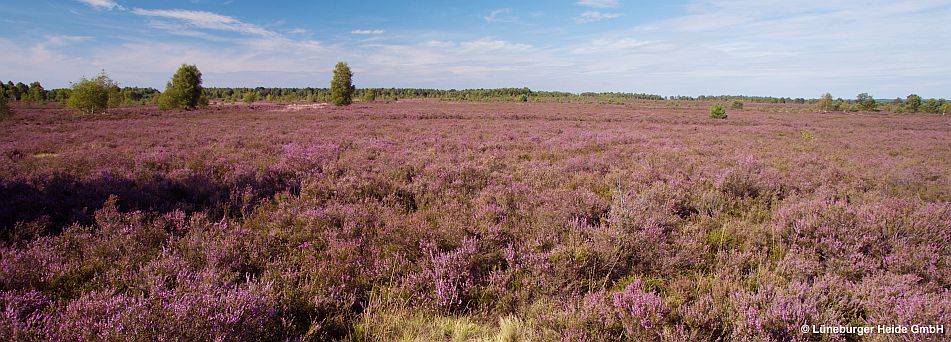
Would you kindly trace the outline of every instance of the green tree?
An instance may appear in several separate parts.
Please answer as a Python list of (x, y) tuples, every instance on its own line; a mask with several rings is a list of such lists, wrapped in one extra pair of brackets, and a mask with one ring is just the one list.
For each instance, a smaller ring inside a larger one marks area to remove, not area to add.
[(931, 113), (940, 113), (942, 104), (939, 100), (932, 98), (923, 102), (920, 108), (922, 112)]
[(725, 108), (721, 105), (718, 104), (711, 107), (709, 117), (715, 119), (726, 119), (728, 116)]
[(860, 110), (867, 111), (874, 111), (877, 107), (877, 103), (873, 97), (867, 93), (862, 93), (857, 95), (856, 102)]
[(366, 102), (372, 102), (376, 100), (376, 91), (373, 89), (367, 89), (366, 88), (364, 97)]
[(45, 90), (39, 82), (32, 82), (29, 87), (29, 97), (31, 101), (45, 103), (48, 99), (47, 94)]
[(731, 108), (736, 109), (743, 109), (744, 107), (744, 103), (741, 101), (736, 100), (732, 102), (731, 107)]
[(21, 82), (16, 83), (17, 96), (17, 100), (21, 101), (25, 99), (28, 96), (29, 92), (29, 87), (25, 84)]
[(922, 98), (915, 94), (911, 94), (907, 96), (904, 109), (908, 112), (913, 112), (911, 113), (917, 112), (920, 110), (922, 103)]
[(194, 65), (183, 64), (173, 76), (159, 100), (159, 109), (193, 109), (207, 105), (207, 99), (204, 98), (202, 92), (202, 75), (198, 68)]
[(6, 118), (12, 116), (12, 112), (9, 106), (7, 98), (5, 94), (4, 95), (2, 91), (0, 91), (0, 119)]
[(247, 104), (253, 104), (257, 99), (256, 100), (256, 95), (254, 91), (249, 91), (245, 93), (243, 97), (243, 101)]
[(352, 77), (353, 75), (347, 63), (343, 62), (338, 62), (335, 67), (331, 84), (331, 101), (334, 106), (344, 106), (352, 104), (352, 98), (355, 88), (352, 83)]
[(89, 115), (103, 112), (108, 108), (109, 90), (114, 84), (112, 80), (102, 71), (96, 78), (90, 79), (83, 78), (78, 82), (72, 85), (67, 102), (67, 106), (80, 112), (80, 113)]
[(121, 89), (117, 84), (112, 84), (108, 89), (108, 108), (116, 108), (120, 106), (123, 102), (124, 98), (122, 94)]
[(824, 112), (831, 111), (835, 110), (835, 105), (833, 101), (830, 93), (826, 93), (822, 95), (817, 103), (817, 109)]

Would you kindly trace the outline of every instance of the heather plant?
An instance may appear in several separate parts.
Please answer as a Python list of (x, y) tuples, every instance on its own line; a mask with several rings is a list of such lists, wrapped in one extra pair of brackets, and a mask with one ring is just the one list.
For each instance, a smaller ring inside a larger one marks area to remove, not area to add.
[(89, 115), (103, 112), (108, 108), (109, 102), (109, 90), (115, 83), (102, 71), (96, 78), (90, 79), (83, 78), (78, 82), (73, 84), (70, 90), (67, 105), (70, 108), (76, 110), (85, 115)]
[(636, 103), (625, 105), (542, 103), (454, 103), (405, 101), (370, 103), (340, 111), (320, 106), (274, 116), (279, 105), (224, 106), (171, 117), (148, 115), (150, 109), (124, 107), (109, 117), (64, 117), (57, 108), (22, 108), (0, 131), (9, 140), (0, 144), (0, 323), (0, 335), (11, 340), (621, 340), (852, 340), (855, 335), (802, 335), (801, 325), (950, 324), (951, 193), (947, 175), (950, 138), (948, 121), (940, 116), (881, 113), (874, 116), (817, 114), (804, 104), (757, 104), (743, 120), (708, 124), (706, 105), (680, 101), (674, 110)]
[(338, 62), (335, 67), (333, 73), (333, 77), (331, 81), (331, 103), (335, 106), (344, 106), (352, 104), (352, 98), (355, 88), (352, 83), (352, 77), (353, 75), (347, 63), (342, 62)]
[(709, 117), (713, 119), (726, 119), (727, 117), (726, 109), (721, 105), (718, 104), (718, 105), (711, 106), (709, 112)]
[(195, 65), (191, 65), (183, 64), (176, 72), (159, 98), (159, 109), (194, 109), (199, 107), (207, 106), (208, 100), (203, 96), (202, 85), (202, 74)]

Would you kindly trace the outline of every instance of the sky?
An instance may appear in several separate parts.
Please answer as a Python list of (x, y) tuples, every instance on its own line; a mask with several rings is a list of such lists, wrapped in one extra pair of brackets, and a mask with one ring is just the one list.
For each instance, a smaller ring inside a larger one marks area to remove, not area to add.
[(527, 87), (537, 90), (638, 92), (665, 95), (753, 95), (815, 98), (825, 92), (847, 99), (865, 91), (878, 98), (893, 98), (914, 93), (927, 97), (951, 99), (951, 0), (880, 1), (876, 0), (681, 0), (659, 1), (629, 0), (417, 1), (265, 1), (233, 0), (148, 1), (104, 0), (0, 0), (0, 80), (39, 81), (47, 88), (66, 87), (82, 77), (91, 77), (104, 70), (121, 85), (162, 88), (181, 63), (196, 64), (203, 73), (205, 86), (240, 87), (328, 87), (334, 63), (346, 60), (353, 70), (356, 87), (469, 88)]

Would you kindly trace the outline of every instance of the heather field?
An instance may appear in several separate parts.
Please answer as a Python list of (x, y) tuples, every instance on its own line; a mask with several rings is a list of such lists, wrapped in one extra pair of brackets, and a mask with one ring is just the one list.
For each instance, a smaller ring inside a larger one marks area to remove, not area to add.
[(951, 117), (939, 115), (878, 112), (818, 113), (813, 105), (747, 103), (744, 109), (730, 109), (726, 121), (708, 118), (709, 101), (629, 101), (618, 104), (578, 103), (494, 103), (403, 100), (396, 102), (359, 102), (347, 107), (268, 104), (217, 104), (195, 111), (159, 111), (149, 107), (116, 108), (103, 115), (83, 116), (59, 107), (15, 107), (16, 115), (0, 122), (0, 337), (6, 340), (176, 340), (517, 341), (588, 340), (739, 341), (945, 339), (950, 335), (801, 333), (800, 326), (951, 325)]

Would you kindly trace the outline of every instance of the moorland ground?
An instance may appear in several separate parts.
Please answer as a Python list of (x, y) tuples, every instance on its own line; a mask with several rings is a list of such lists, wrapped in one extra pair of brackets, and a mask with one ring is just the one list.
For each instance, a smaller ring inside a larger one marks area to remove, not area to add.
[(951, 118), (941, 115), (878, 113), (817, 113), (809, 106), (749, 103), (723, 120), (708, 119), (709, 102), (634, 101), (624, 104), (476, 103), (410, 101), (357, 103), (349, 107), (217, 104), (203, 110), (161, 112), (146, 108), (119, 108), (101, 116), (80, 116), (59, 108), (16, 108), (16, 116), (0, 122), (0, 309), (0, 336), (62, 340), (115, 339), (240, 339), (460, 340), (501, 337), (582, 340), (814, 340), (822, 336), (800, 333), (801, 325), (951, 324)]

